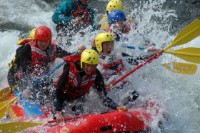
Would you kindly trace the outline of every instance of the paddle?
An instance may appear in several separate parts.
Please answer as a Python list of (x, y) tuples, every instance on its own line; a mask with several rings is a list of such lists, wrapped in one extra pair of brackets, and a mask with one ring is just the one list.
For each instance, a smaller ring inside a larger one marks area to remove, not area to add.
[(42, 122), (9, 122), (11, 123), (6, 123), (0, 124), (0, 129), (1, 133), (8, 133), (11, 132), (9, 133), (17, 132), (21, 131), (27, 128), (43, 124)]
[(200, 19), (196, 19), (196, 20), (192, 22), (192, 25), (188, 25), (184, 28), (185, 30), (181, 32), (179, 32), (179, 34), (177, 36), (178, 38), (183, 36), (189, 32), (187, 31), (189, 31), (194, 28), (192, 27), (196, 27), (197, 28), (197, 30), (200, 24)]
[(173, 62), (169, 63), (163, 63), (162, 66), (163, 66), (169, 70), (173, 72), (179, 73), (182, 74), (192, 75), (195, 74), (196, 70), (197, 72), (197, 65), (193, 64), (182, 63), (178, 62)]
[(16, 97), (12, 97), (14, 98), (8, 100), (4, 102), (0, 102), (0, 119), (4, 117), (8, 110), (9, 104), (10, 106), (13, 102), (14, 104), (14, 102), (16, 99)]
[[(197, 69), (197, 66), (194, 64), (181, 63), (177, 62), (174, 62), (170, 63), (165, 63), (161, 65), (163, 66), (172, 72), (183, 74), (190, 75), (196, 74), (195, 73)], [(125, 47), (132, 49), (145, 50), (145, 48), (141, 47), (131, 46), (133, 45), (128, 45)], [(184, 56), (179, 53), (174, 51), (173, 53), (176, 57), (177, 54), (177, 58), (179, 56)], [(195, 60), (194, 59), (198, 60), (198, 58), (194, 58), (194, 55), (189, 57), (191, 57), (190, 61), (191, 60)], [(191, 51), (190, 55), (194, 54), (194, 51), (195, 50)], [(187, 53), (186, 52), (188, 53), (186, 49), (183, 54)], [(197, 54), (200, 56), (200, 55), (198, 52)], [(168, 53), (168, 51), (164, 52), (167, 53)], [(196, 50), (196, 51), (200, 51), (198, 50), (200, 49)], [(200, 58), (199, 61), (200, 63)], [(181, 51), (180, 49), (179, 51)], [(195, 63), (197, 63), (196, 61)]]
[(200, 48), (196, 48), (190, 47), (189, 48), (185, 48), (177, 50), (171, 51), (165, 51), (165, 53), (173, 54), (174, 55), (186, 61), (194, 63), (198, 63), (199, 65), (200, 61)]
[[(158, 56), (159, 55), (155, 54), (153, 56), (148, 59), (144, 62), (140, 64), (128, 72), (124, 75), (122, 76), (118, 79), (113, 82), (110, 87), (111, 88), (115, 85), (121, 81), (125, 78), (127, 77), (134, 72), (146, 64), (153, 60), (158, 58)], [(164, 49), (163, 52), (165, 52)], [(184, 69), (183, 71), (185, 71)], [(185, 73), (187, 73), (186, 71)]]
[[(183, 37), (178, 34), (174, 40), (166, 47), (163, 50), (163, 52), (167, 52), (165, 51), (170, 48), (175, 46), (182, 45), (190, 41), (196, 37), (200, 35), (200, 30), (197, 31), (196, 29), (200, 28), (200, 25), (196, 25), (196, 21), (199, 23), (199, 20), (196, 20), (195, 21), (191, 23), (185, 28), (180, 31), (180, 34), (186, 33)], [(156, 54), (153, 55), (153, 56), (148, 59), (143, 63), (140, 64), (128, 72), (126, 74), (122, 76), (118, 79), (113, 82), (110, 86), (110, 88), (111, 88), (118, 83), (140, 68), (154, 59), (155, 59), (159, 56)], [(190, 27), (190, 30), (187, 28)], [(188, 34), (187, 32), (188, 30)]]
[(11, 94), (14, 90), (15, 89), (16, 89), (18, 85), (14, 85), (16, 86), (9, 87), (3, 88), (5, 89), (0, 90), (0, 102), (2, 102), (6, 100), (8, 100), (8, 99), (11, 95)]
[(11, 92), (11, 87), (7, 87), (3, 89), (0, 91), (0, 102), (3, 102), (4, 101), (10, 96)]
[[(44, 124), (48, 124), (52, 123), (57, 122), (56, 120), (52, 120), (50, 121), (46, 122), (48, 123), (42, 122), (12, 122), (0, 124), (0, 129), (1, 133), (5, 133), (12, 132), (10, 133), (14, 132), (18, 132), (26, 129), (30, 127), (36, 126)], [(63, 120), (66, 121), (73, 120), (75, 119), (82, 118), (91, 114), (86, 114), (84, 115), (72, 117), (67, 117)]]
[(180, 31), (172, 43), (165, 48), (164, 47), (164, 51), (165, 51), (170, 48), (175, 46), (182, 45), (192, 40), (200, 35), (200, 20), (198, 19), (195, 20)]

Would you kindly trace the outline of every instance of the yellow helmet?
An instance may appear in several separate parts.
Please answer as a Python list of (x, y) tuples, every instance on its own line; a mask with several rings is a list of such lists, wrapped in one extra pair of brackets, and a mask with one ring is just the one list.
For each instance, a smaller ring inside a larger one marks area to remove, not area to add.
[(36, 28), (35, 28), (31, 30), (30, 34), (30, 38), (34, 39), (34, 35), (35, 35)]
[(110, 0), (107, 5), (106, 7), (106, 11), (119, 10), (123, 10), (124, 9), (124, 5), (122, 1), (120, 0)]
[(102, 32), (104, 33), (100, 33), (96, 36), (95, 41), (96, 48), (98, 51), (99, 52), (103, 51), (102, 50), (102, 43), (105, 42), (110, 41), (114, 41), (114, 38), (112, 34), (108, 32)]
[(97, 65), (99, 60), (98, 55), (96, 51), (92, 49), (86, 49), (81, 53), (81, 57), (80, 61), (81, 65), (80, 63), (82, 69), (83, 65), (82, 64), (84, 61), (84, 63), (91, 64), (96, 64)]

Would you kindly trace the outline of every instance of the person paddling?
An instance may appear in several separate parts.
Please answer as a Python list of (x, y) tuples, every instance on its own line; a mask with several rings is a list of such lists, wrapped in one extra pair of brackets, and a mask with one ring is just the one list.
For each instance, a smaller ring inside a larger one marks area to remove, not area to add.
[(128, 109), (124, 106), (120, 106), (114, 102), (108, 97), (106, 95), (106, 91), (103, 78), (99, 70), (96, 68), (98, 64), (99, 60), (98, 54), (94, 50), (90, 49), (87, 49), (83, 51), (81, 55), (74, 55), (65, 57), (64, 59), (66, 62), (63, 72), (59, 78), (56, 88), (56, 99), (54, 104), (55, 106), (56, 113), (56, 117), (57, 121), (64, 120), (64, 117), (62, 111), (63, 107), (63, 103), (66, 99), (69, 102), (74, 100), (79, 99), (89, 93), (92, 86), (95, 86), (92, 88), (96, 89), (101, 99), (103, 99), (103, 103), (107, 106), (113, 109), (122, 110), (126, 110)]
[[(108, 89), (108, 92), (111, 88), (110, 89), (110, 84), (126, 73), (126, 68), (124, 63), (124, 59), (125, 60), (129, 61), (127, 62), (133, 65), (137, 65), (140, 63), (141, 63), (152, 56), (153, 54), (147, 56), (129, 57), (124, 58), (121, 53), (115, 50), (114, 49), (114, 37), (111, 33), (107, 32), (102, 32), (97, 35), (95, 39), (96, 50), (98, 51), (100, 59), (99, 64), (97, 67), (103, 75), (107, 91)], [(131, 82), (128, 80), (124, 80), (119, 84), (114, 87), (120, 89), (124, 89), (129, 88), (129, 93), (128, 100), (130, 101), (132, 101), (136, 100), (139, 95), (136, 91), (134, 91), (132, 87), (133, 87)], [(155, 54), (160, 54), (163, 52), (160, 50), (158, 50), (153, 53)], [(130, 89), (131, 87), (131, 91)]]
[[(125, 65), (122, 57), (120, 53), (114, 50), (114, 37), (111, 33), (107, 32), (103, 32), (101, 33), (100, 33), (96, 36), (95, 41), (96, 48), (99, 54), (100, 59), (99, 64), (97, 67), (103, 75), (105, 84), (107, 91), (111, 91), (110, 84), (113, 82), (123, 75), (126, 71)], [(114, 92), (112, 92), (110, 93), (116, 94), (116, 88), (121, 89), (126, 88), (132, 86), (130, 82), (128, 80), (124, 80), (119, 84), (114, 87)], [(132, 93), (130, 97), (129, 95), (129, 100), (132, 101), (136, 100), (139, 95), (136, 91), (130, 89), (128, 93)], [(121, 99), (122, 98), (118, 99), (120, 101)], [(119, 97), (118, 95), (117, 97)]]
[(52, 41), (52, 33), (50, 29), (48, 27), (44, 26), (38, 26), (35, 31), (34, 40), (24, 45), (21, 52), (20, 57), (20, 77), (19, 88), (23, 93), (23, 97), (37, 99), (38, 94), (39, 96), (38, 101), (39, 101), (44, 98), (44, 91), (48, 96), (49, 92), (49, 88), (45, 86), (46, 82), (51, 82), (51, 80), (50, 79), (45, 81), (40, 85), (39, 84), (36, 88), (32, 88), (33, 84), (33, 83), (36, 79), (41, 77), (47, 73), (50, 69), (50, 65), (53, 64), (56, 58), (61, 58), (67, 55), (68, 55), (72, 54), (68, 52), (57, 46), (55, 41)]

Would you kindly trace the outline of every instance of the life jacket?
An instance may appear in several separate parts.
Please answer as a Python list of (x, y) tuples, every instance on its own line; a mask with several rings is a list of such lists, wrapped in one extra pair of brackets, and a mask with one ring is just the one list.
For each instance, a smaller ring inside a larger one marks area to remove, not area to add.
[(50, 63), (51, 62), (53, 62), (55, 60), (57, 55), (56, 50), (56, 46), (54, 42), (52, 42), (49, 46), (49, 50), (48, 52), (40, 50), (38, 46), (36, 45), (36, 41), (33, 41), (28, 44), (31, 46), (32, 59), (31, 57), (31, 66), (32, 70), (31, 70), (34, 75), (39, 76), (39, 77), (44, 75), (45, 74), (49, 71)]
[(77, 98), (82, 96), (89, 92), (90, 89), (92, 85), (93, 85), (96, 78), (96, 71), (95, 71), (90, 75), (86, 75), (81, 78), (83, 79), (80, 79), (80, 77), (75, 65), (75, 62), (80, 61), (80, 55), (71, 55), (73, 56), (68, 56), (64, 58), (64, 60), (70, 63), (69, 74), (68, 78), (68, 82), (63, 90), (64, 93), (71, 98)]
[[(114, 58), (117, 56), (114, 54), (112, 55), (100, 55), (100, 59), (99, 64), (104, 70), (105, 73), (102, 72), (102, 75), (105, 76), (107, 75), (107, 77), (109, 77), (113, 75), (116, 75), (120, 73), (125, 69), (122, 59), (120, 59)], [(107, 74), (108, 72), (107, 71), (109, 71), (109, 74), (108, 76)]]
[(23, 46), (27, 43), (28, 43), (34, 40), (33, 38), (27, 38), (23, 39), (19, 39), (17, 42), (18, 45), (22, 45)]
[(78, 3), (78, 1), (76, 1), (76, 3), (77, 9), (73, 12), (72, 16), (76, 17), (80, 17), (84, 19), (83, 20), (84, 24), (89, 25), (90, 23), (90, 14), (88, 10), (81, 7)]

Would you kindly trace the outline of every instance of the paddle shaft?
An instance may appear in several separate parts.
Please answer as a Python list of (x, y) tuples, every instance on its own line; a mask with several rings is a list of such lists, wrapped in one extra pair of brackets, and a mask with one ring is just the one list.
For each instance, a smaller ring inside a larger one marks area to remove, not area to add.
[(61, 63), (48, 72), (47, 74), (38, 79), (33, 82), (33, 88), (37, 86), (39, 84), (45, 79), (49, 77), (49, 76), (63, 65), (65, 64), (65, 62), (61, 62)]
[(126, 45), (125, 47), (130, 49), (134, 49), (143, 51), (147, 48), (142, 47), (138, 47), (130, 45)]

